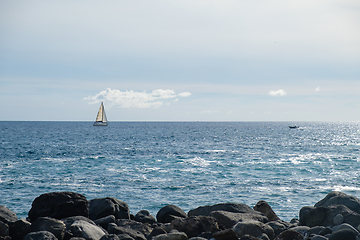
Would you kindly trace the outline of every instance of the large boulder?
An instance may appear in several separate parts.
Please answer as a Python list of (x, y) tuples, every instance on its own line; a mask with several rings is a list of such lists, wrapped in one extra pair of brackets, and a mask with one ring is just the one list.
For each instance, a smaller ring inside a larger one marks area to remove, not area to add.
[(60, 219), (73, 216), (83, 216), (88, 217), (89, 213), (88, 202), (84, 196), (80, 194), (72, 192), (55, 192), (51, 193), (45, 193), (38, 197), (33, 201), (32, 206), (28, 214), (30, 222), (34, 221), (39, 217), (49, 217), (57, 219)]
[(290, 230), (287, 230), (278, 235), (275, 240), (303, 240), (305, 239), (303, 235), (300, 233), (294, 230), (288, 229)]
[(188, 212), (188, 216), (200, 216), (198, 215), (206, 216), (210, 216), (212, 211), (224, 211), (236, 213), (245, 213), (261, 215), (263, 216), (263, 214), (259, 212), (254, 210), (248, 206), (244, 204), (230, 203), (220, 203), (220, 204), (204, 206), (199, 207), (195, 209), (193, 209)]
[(62, 240), (64, 238), (66, 227), (63, 221), (57, 219), (46, 217), (38, 217), (31, 225), (31, 232), (43, 231), (47, 231), (53, 233), (58, 240)]
[(260, 200), (253, 208), (254, 210), (260, 212), (265, 215), (268, 219), (270, 221), (276, 221), (281, 219), (275, 214), (275, 213), (270, 206), (266, 201)]
[(86, 239), (87, 240), (98, 240), (102, 238), (106, 233), (99, 227), (88, 222), (83, 220), (77, 220), (71, 224), (70, 228), (73, 235), (73, 236), (77, 237), (81, 237)]
[(55, 236), (55, 235), (50, 232), (46, 231), (39, 231), (37, 232), (32, 232), (26, 235), (23, 240), (58, 240)]
[(6, 207), (1, 205), (0, 206), (0, 221), (1, 221), (6, 224), (14, 222), (18, 220), (18, 218), (16, 214), (12, 211)]
[(173, 220), (177, 218), (187, 218), (187, 214), (180, 208), (178, 206), (172, 205), (166, 205), (159, 210), (156, 216), (158, 222), (163, 223), (169, 223)]
[(89, 201), (89, 218), (93, 220), (96, 220), (110, 215), (114, 215), (116, 219), (130, 219), (130, 211), (128, 205), (124, 202), (117, 199), (116, 198), (106, 197), (107, 198), (103, 198), (93, 199)]
[(188, 240), (188, 239), (187, 235), (184, 232), (172, 231), (170, 233), (162, 234), (158, 235), (153, 238), (153, 240)]
[(215, 232), (220, 230), (217, 223), (216, 219), (212, 217), (206, 216), (194, 216), (196, 217), (182, 218), (176, 219), (171, 222), (171, 228), (174, 229), (178, 230), (180, 232), (185, 232), (189, 238), (198, 236), (202, 233), (207, 232)]
[(220, 231), (213, 233), (212, 237), (213, 236), (216, 240), (238, 240), (238, 238), (236, 234), (233, 229), (228, 229)]
[(145, 210), (142, 210), (138, 212), (135, 216), (134, 220), (139, 222), (152, 224), (156, 222), (156, 221), (155, 217), (150, 214), (149, 211)]
[(230, 228), (238, 222), (253, 221), (251, 220), (258, 221), (265, 223), (268, 222), (268, 218), (265, 216), (261, 214), (257, 213), (237, 213), (219, 210), (217, 211), (212, 211), (209, 215), (215, 218), (219, 224), (225, 228)]
[(313, 208), (309, 207), (305, 207), (300, 210), (300, 221), (301, 225), (305, 225), (310, 227), (319, 226), (334, 226), (334, 218), (340, 213), (343, 217), (343, 222), (351, 225), (356, 228), (360, 225), (360, 214), (353, 211), (343, 205), (331, 205), (327, 207), (321, 207), (323, 206)]
[(8, 224), (4, 223), (1, 221), (0, 222), (0, 237), (4, 237), (9, 236), (9, 228)]
[(12, 239), (13, 240), (23, 240), (26, 235), (31, 231), (31, 223), (24, 219), (20, 219), (15, 222), (9, 225), (10, 231), (10, 235)]
[(154, 229), (147, 224), (144, 224), (140, 222), (138, 222), (134, 220), (123, 219), (119, 219), (115, 222), (117, 226), (121, 227), (125, 227), (133, 229), (133, 230), (141, 232), (144, 236), (146, 236), (150, 234), (152, 231)]
[(248, 234), (252, 236), (260, 238), (264, 234), (266, 234), (270, 240), (272, 240), (275, 238), (275, 234), (272, 228), (269, 226), (261, 222), (257, 221), (249, 221), (245, 222), (239, 222), (231, 228), (235, 231), (235, 232), (239, 239), (240, 238), (247, 234)]
[(107, 228), (109, 234), (115, 234), (119, 236), (119, 235), (124, 234), (128, 235), (134, 239), (139, 240), (146, 240), (146, 239), (145, 235), (141, 232), (130, 228), (131, 227), (122, 226), (118, 226), (118, 225), (114, 223), (110, 223), (108, 226), (108, 230)]
[(329, 193), (326, 197), (315, 204), (314, 207), (328, 207), (334, 205), (343, 205), (355, 212), (360, 214), (360, 201), (359, 199), (355, 197), (341, 192), (334, 191)]

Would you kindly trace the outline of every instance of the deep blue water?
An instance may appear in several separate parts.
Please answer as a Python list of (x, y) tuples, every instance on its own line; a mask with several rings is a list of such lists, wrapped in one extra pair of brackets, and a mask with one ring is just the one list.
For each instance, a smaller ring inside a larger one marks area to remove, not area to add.
[(200, 206), (226, 202), (245, 203), (251, 207), (261, 200), (266, 200), (281, 219), (288, 221), (297, 216), (301, 207), (314, 204), (326, 196), (331, 190), (337, 190), (360, 198), (360, 123), (331, 123), (309, 122), (297, 123), (302, 127), (298, 129), (288, 129), (295, 123), (279, 122), (110, 122), (109, 127), (93, 127), (91, 122), (0, 122), (0, 187), (2, 195), (0, 203), (17, 213), (18, 217), (25, 218), (35, 198), (44, 193), (56, 191), (74, 191), (85, 195), (88, 200), (108, 196), (117, 198), (128, 203), (132, 214), (136, 214), (140, 209), (147, 209), (155, 216), (158, 210), (166, 204), (174, 204), (186, 211)]

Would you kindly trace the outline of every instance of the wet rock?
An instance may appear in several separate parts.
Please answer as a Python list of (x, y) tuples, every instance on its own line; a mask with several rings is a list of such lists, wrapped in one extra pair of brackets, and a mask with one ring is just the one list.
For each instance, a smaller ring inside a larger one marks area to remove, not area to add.
[(163, 223), (169, 223), (173, 220), (177, 218), (187, 218), (187, 214), (180, 208), (174, 205), (167, 205), (165, 206), (159, 210), (156, 217), (158, 222)]
[(9, 225), (10, 235), (12, 239), (13, 240), (23, 240), (26, 235), (30, 232), (31, 228), (31, 223), (24, 219), (20, 219), (15, 222)]
[(70, 228), (73, 235), (73, 236), (77, 237), (81, 237), (86, 239), (89, 240), (98, 240), (106, 234), (101, 228), (86, 221), (82, 220), (76, 220), (71, 224)]
[(356, 240), (356, 236), (354, 232), (352, 230), (348, 229), (343, 229), (332, 233), (330, 236), (329, 240)]
[(202, 206), (195, 209), (193, 209), (188, 212), (188, 216), (200, 216), (198, 215), (206, 216), (210, 216), (212, 211), (225, 211), (235, 213), (242, 213), (257, 214), (263, 216), (265, 216), (259, 212), (254, 210), (248, 206), (244, 204), (230, 203), (221, 203), (219, 204), (208, 206)]
[(304, 238), (302, 234), (294, 230), (289, 230), (291, 229), (287, 230), (278, 235), (275, 239), (276, 240), (303, 240)]
[(144, 234), (139, 231), (132, 229), (128, 227), (119, 226), (114, 223), (110, 223), (108, 226), (108, 230), (107, 228), (109, 234), (118, 234), (116, 235), (122, 234), (126, 234), (133, 238), (137, 240), (144, 240), (146, 239)]
[(270, 206), (266, 201), (260, 200), (253, 208), (254, 210), (260, 212), (267, 217), (269, 221), (276, 221), (281, 219), (275, 214), (275, 213)]
[(238, 222), (241, 221), (241, 222), (248, 221), (259, 221), (264, 223), (268, 221), (267, 217), (261, 214), (257, 213), (237, 213), (225, 211), (217, 210), (219, 211), (212, 211), (209, 215), (213, 217), (225, 228), (230, 228)]
[(60, 219), (73, 216), (83, 216), (88, 217), (89, 213), (88, 202), (84, 196), (80, 194), (72, 192), (55, 192), (51, 193), (45, 193), (38, 197), (33, 201), (32, 206), (28, 214), (30, 222), (34, 221), (39, 217), (49, 217), (57, 219)]
[(341, 192), (334, 191), (329, 193), (326, 197), (315, 204), (314, 207), (318, 207), (323, 206), (321, 207), (326, 207), (334, 205), (343, 205), (350, 209), (351, 210), (360, 214), (360, 201), (359, 199), (355, 197)]
[(109, 223), (115, 223), (115, 217), (114, 215), (110, 215), (96, 220), (94, 221), (96, 225), (98, 225), (105, 229), (107, 229)]
[(117, 199), (116, 198), (106, 197), (107, 198), (103, 198), (93, 199), (89, 201), (89, 218), (93, 220), (96, 220), (110, 215), (114, 215), (116, 219), (130, 219), (130, 211), (128, 205), (124, 202)]
[(187, 235), (184, 232), (172, 231), (170, 233), (162, 234), (158, 235), (152, 239), (156, 240), (186, 240), (188, 239)]
[(155, 217), (150, 214), (149, 211), (145, 210), (142, 210), (140, 211), (135, 215), (134, 220), (139, 222), (152, 224), (153, 223), (157, 222), (156, 221)]
[(6, 207), (1, 205), (0, 206), (0, 221), (1, 221), (6, 224), (17, 221), (18, 219), (17, 214), (12, 211)]
[(57, 240), (57, 239), (54, 234), (50, 233), (52, 232), (44, 231), (39, 231), (37, 232), (32, 232), (27, 234), (24, 238), (24, 240)]
[(194, 217), (176, 219), (171, 222), (171, 226), (172, 228), (177, 230), (180, 232), (185, 232), (189, 238), (194, 237), (195, 237), (199, 235), (204, 232), (214, 232), (219, 230), (219, 228), (216, 219), (212, 217), (206, 216), (196, 216)]
[(38, 217), (31, 225), (31, 232), (46, 231), (53, 233), (55, 237), (59, 240), (61, 240), (64, 238), (66, 227), (65, 223), (62, 221), (57, 219), (46, 217)]
[(224, 230), (213, 233), (213, 238), (215, 238), (217, 240), (238, 240), (238, 238), (236, 234), (233, 229), (228, 229)]
[(233, 226), (232, 230), (233, 229), (238, 237), (240, 238), (245, 235), (248, 234), (255, 237), (259, 237), (259, 239), (264, 232), (271, 240), (275, 239), (275, 234), (272, 228), (269, 226), (261, 222), (255, 221), (249, 221), (247, 222), (240, 222)]

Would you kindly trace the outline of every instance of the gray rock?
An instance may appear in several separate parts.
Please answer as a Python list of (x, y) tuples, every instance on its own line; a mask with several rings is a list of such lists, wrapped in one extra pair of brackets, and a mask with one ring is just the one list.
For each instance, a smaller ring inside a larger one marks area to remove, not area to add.
[(326, 207), (334, 205), (343, 205), (355, 212), (359, 213), (360, 215), (360, 201), (359, 199), (355, 197), (341, 192), (334, 191), (329, 193), (326, 197), (315, 204), (314, 207), (318, 207), (323, 206), (321, 207)]
[(119, 219), (115, 222), (117, 226), (121, 227), (125, 227), (130, 228), (136, 231), (140, 232), (145, 236), (149, 235), (152, 231), (154, 229), (147, 224), (143, 224), (145, 223), (138, 222), (134, 220), (123, 219)]
[(116, 235), (122, 234), (126, 234), (133, 238), (137, 240), (146, 240), (145, 235), (139, 231), (134, 230), (129, 227), (118, 226), (114, 223), (110, 223), (108, 226), (108, 230), (107, 228), (109, 234), (118, 234)]
[(167, 232), (161, 227), (155, 227), (151, 233), (147, 236), (147, 239), (151, 239), (155, 236), (162, 234), (166, 234)]
[(176, 219), (171, 222), (171, 225), (172, 229), (176, 229), (180, 232), (185, 232), (189, 238), (198, 236), (199, 235), (204, 232), (214, 232), (219, 231), (218, 223), (217, 222), (215, 218), (207, 216), (195, 216), (193, 217), (177, 219)]
[(115, 234), (107, 234), (109, 235), (104, 235), (103, 238), (102, 236), (100, 240), (120, 240), (118, 236)]
[(248, 221), (259, 221), (264, 223), (268, 222), (268, 221), (267, 217), (262, 214), (257, 212), (245, 213), (237, 213), (219, 210), (217, 211), (211, 211), (210, 216), (214, 217), (222, 226), (226, 228), (230, 228), (238, 222), (241, 221), (241, 222)]
[(50, 232), (46, 231), (39, 231), (37, 232), (32, 232), (26, 235), (23, 240), (58, 240), (55, 236), (55, 235)]
[(316, 226), (309, 229), (309, 234), (312, 235), (321, 235), (323, 234), (319, 234), (322, 232), (327, 228), (323, 226)]
[(356, 236), (354, 232), (352, 230), (348, 229), (343, 229), (332, 233), (330, 236), (329, 240), (356, 240)]
[(341, 215), (343, 214), (338, 214), (334, 217), (333, 221), (334, 225), (339, 225), (343, 223), (344, 219), (345, 218)]
[(65, 223), (62, 221), (57, 219), (46, 217), (38, 217), (31, 225), (31, 231), (34, 232), (43, 231), (47, 231), (53, 233), (58, 240), (62, 240), (64, 238), (66, 227)]
[(80, 194), (72, 192), (55, 192), (51, 193), (45, 193), (38, 197), (33, 201), (32, 206), (28, 214), (30, 222), (34, 221), (39, 217), (49, 217), (57, 219), (67, 218), (73, 216), (83, 216), (88, 217), (89, 211), (88, 202), (84, 196)]
[(14, 222), (18, 220), (18, 218), (16, 214), (12, 211), (6, 207), (1, 205), (0, 206), (0, 221), (1, 221), (6, 224)]
[(187, 214), (180, 208), (174, 205), (166, 205), (159, 210), (156, 216), (158, 222), (163, 223), (169, 223), (173, 220), (177, 218), (186, 218), (187, 216)]
[(279, 235), (282, 232), (288, 229), (289, 227), (289, 223), (284, 222), (284, 221), (279, 220), (277, 221), (272, 221), (265, 224), (269, 226), (274, 230), (274, 232), (275, 236)]
[(248, 206), (244, 204), (230, 203), (221, 203), (219, 204), (206, 206), (202, 206), (195, 209), (193, 209), (188, 212), (188, 216), (200, 216), (198, 215), (206, 216), (210, 216), (212, 211), (220, 211), (218, 210), (236, 213), (243, 213), (258, 214), (264, 216), (264, 215), (259, 212), (254, 210)]
[(9, 235), (9, 228), (8, 224), (4, 223), (5, 222), (0, 221), (0, 237), (10, 236)]
[(293, 230), (300, 233), (300, 234), (304, 236), (305, 240), (310, 234), (309, 235), (310, 227), (306, 226), (298, 226), (296, 227), (291, 228), (288, 230)]
[(281, 219), (275, 214), (275, 213), (270, 206), (266, 201), (261, 200), (252, 208), (256, 211), (258, 211), (260, 212), (267, 217), (269, 221), (276, 221)]
[(86, 221), (82, 220), (77, 220), (73, 222), (70, 227), (72, 234), (76, 237), (82, 237), (88, 240), (98, 240), (104, 236), (106, 234), (105, 233), (101, 228)]
[(356, 235), (360, 234), (358, 230), (352, 226), (346, 223), (343, 223), (343, 224), (336, 226), (335, 225), (332, 229), (333, 232), (341, 230), (346, 229), (353, 231), (355, 235)]
[(152, 224), (153, 223), (157, 222), (156, 221), (155, 217), (150, 214), (149, 211), (145, 210), (142, 210), (138, 212), (135, 216), (134, 220), (139, 222)]
[(89, 201), (89, 218), (93, 220), (99, 219), (110, 215), (114, 215), (116, 219), (130, 219), (130, 211), (128, 206), (127, 203), (126, 203), (115, 198), (106, 197), (106, 198), (93, 199)]
[(239, 239), (241, 240), (263, 240), (261, 239), (247, 234), (245, 235), (244, 236)]
[(325, 237), (320, 235), (315, 235), (310, 239), (313, 240), (327, 240), (329, 239)]
[(136, 240), (134, 238), (127, 234), (120, 234), (118, 235), (117, 235), (119, 239), (120, 240)]
[(166, 234), (162, 234), (158, 235), (152, 239), (156, 240), (186, 240), (188, 239), (187, 235), (183, 232), (172, 231), (172, 232)]
[(12, 240), (23, 240), (26, 235), (31, 231), (31, 223), (24, 219), (20, 219), (15, 222), (9, 225), (11, 236)]
[(249, 221), (247, 222), (239, 222), (235, 225), (232, 228), (238, 237), (240, 238), (245, 235), (248, 234), (252, 236), (260, 238), (264, 232), (271, 240), (275, 239), (275, 234), (272, 228), (269, 226), (261, 222), (257, 221)]
[[(189, 238), (189, 240), (208, 240), (206, 238), (200, 237), (191, 237), (193, 238)], [(237, 240), (237, 239), (236, 238), (236, 240)]]

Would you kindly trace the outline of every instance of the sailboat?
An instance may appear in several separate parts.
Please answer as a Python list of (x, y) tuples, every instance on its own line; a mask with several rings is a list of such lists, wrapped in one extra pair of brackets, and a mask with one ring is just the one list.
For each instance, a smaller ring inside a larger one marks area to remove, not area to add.
[(108, 126), (108, 124), (104, 108), (103, 102), (102, 102), (99, 109), (96, 119), (93, 125), (94, 126)]

